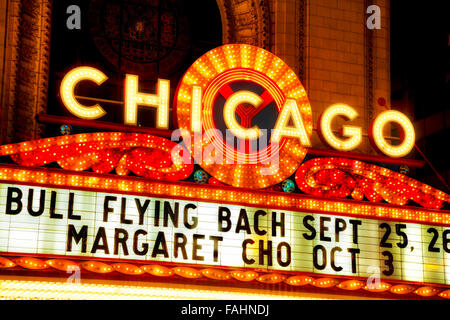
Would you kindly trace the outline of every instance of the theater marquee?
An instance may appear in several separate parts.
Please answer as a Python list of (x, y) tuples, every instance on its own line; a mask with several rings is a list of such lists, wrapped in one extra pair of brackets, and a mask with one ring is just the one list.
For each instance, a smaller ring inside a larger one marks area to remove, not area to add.
[[(310, 149), (313, 124), (311, 107), (305, 90), (296, 75), (281, 59), (263, 49), (243, 44), (234, 44), (213, 49), (200, 58), (186, 71), (175, 92), (172, 118), (175, 126), (170, 132), (170, 81), (157, 79), (156, 93), (140, 92), (138, 76), (129, 74), (124, 79), (123, 132), (103, 132), (72, 134), (0, 146), (0, 156), (8, 159), (0, 167), (0, 272), (6, 270), (14, 275), (24, 271), (56, 270), (65, 272), (79, 267), (102, 280), (102, 274), (119, 273), (121, 277), (151, 275), (150, 281), (176, 275), (187, 280), (205, 278), (216, 281), (238, 281), (244, 283), (281, 284), (288, 288), (306, 286), (329, 289), (336, 287), (346, 291), (365, 290), (374, 293), (386, 292), (450, 298), (450, 213), (441, 209), (450, 202), (449, 195), (402, 174), (372, 163), (403, 163), (402, 158), (414, 148), (415, 134), (410, 120), (398, 111), (388, 110), (373, 118), (368, 134), (374, 149), (386, 155), (382, 157), (345, 153), (361, 145), (363, 133), (361, 127), (344, 124), (339, 135), (331, 127), (337, 116), (353, 122), (359, 115), (351, 106), (339, 103), (328, 106), (318, 120), (317, 130), (324, 143), (336, 150), (333, 157), (305, 158)], [(60, 91), (61, 103), (80, 121), (91, 123), (107, 114), (100, 104), (83, 106), (74, 92), (81, 81), (93, 82), (94, 89), (108, 79), (106, 74), (91, 66), (75, 66), (62, 80)], [(148, 130), (136, 127), (139, 107), (156, 108), (155, 128)], [(389, 123), (397, 124), (401, 135), (399, 143), (392, 145), (384, 135)], [(369, 285), (370, 279), (379, 281), (374, 287)]]
[(69, 257), (90, 257), (149, 262), (208, 265), (225, 268), (254, 268), (281, 271), (350, 276), (368, 278), (373, 275), (374, 267), (378, 268), (386, 279), (450, 285), (450, 228), (426, 224), (403, 223), (390, 221), (286, 210), (275, 208), (246, 206), (135, 195), (0, 184), (0, 251), (19, 254), (30, 254)]

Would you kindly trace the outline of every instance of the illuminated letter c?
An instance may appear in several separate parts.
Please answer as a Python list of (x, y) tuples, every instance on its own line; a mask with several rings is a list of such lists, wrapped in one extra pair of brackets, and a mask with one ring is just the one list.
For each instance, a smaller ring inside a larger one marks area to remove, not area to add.
[(253, 140), (259, 138), (262, 134), (257, 126), (250, 128), (243, 128), (236, 120), (235, 115), (236, 109), (240, 104), (245, 103), (250, 103), (256, 108), (263, 103), (263, 99), (255, 93), (248, 91), (238, 91), (230, 96), (225, 103), (223, 113), (225, 123), (234, 135), (242, 139), (246, 139)]
[(100, 85), (109, 78), (103, 73), (97, 69), (90, 67), (78, 67), (66, 74), (61, 83), (60, 92), (62, 102), (71, 113), (80, 118), (91, 120), (99, 118), (105, 115), (106, 113), (102, 107), (98, 104), (91, 106), (86, 106), (82, 105), (75, 99), (74, 90), (77, 84), (81, 81), (86, 80), (90, 80), (94, 82), (98, 85)]

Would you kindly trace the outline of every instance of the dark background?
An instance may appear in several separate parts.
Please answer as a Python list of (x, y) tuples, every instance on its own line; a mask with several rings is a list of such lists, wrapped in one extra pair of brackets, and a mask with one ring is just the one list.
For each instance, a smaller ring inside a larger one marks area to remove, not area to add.
[[(52, 12), (52, 22), (50, 68), (48, 114), (72, 116), (62, 105), (59, 95), (60, 82), (66, 73), (74, 67), (85, 65), (97, 68), (109, 77), (100, 87), (88, 81), (80, 83), (77, 87), (76, 95), (119, 101), (123, 101), (123, 93), (125, 73), (139, 75), (139, 92), (154, 92), (158, 78), (171, 80), (171, 92), (170, 96), (172, 100), (179, 80), (193, 62), (209, 50), (222, 44), (222, 27), (219, 9), (215, 0), (59, 0), (54, 2)], [(99, 120), (123, 124), (123, 105), (100, 103), (108, 114)], [(69, 15), (65, 10), (71, 5), (78, 5), (81, 10), (81, 30), (70, 30), (65, 26)], [(139, 125), (154, 127), (155, 112), (154, 108), (139, 108)], [(146, 41), (141, 42), (132, 40), (130, 34), (137, 21), (142, 21), (144, 31), (141, 35)], [(48, 125), (46, 135), (51, 136), (59, 135), (59, 126)], [(161, 51), (153, 54), (153, 60), (145, 59), (144, 53), (152, 50)], [(92, 105), (96, 102), (79, 99), (84, 105)], [(139, 50), (150, 41), (151, 45), (144, 50)], [(174, 25), (174, 29), (168, 29), (166, 25)]]
[(393, 99), (401, 99), (404, 92), (408, 91), (409, 96), (414, 102), (414, 113), (416, 119), (421, 119), (443, 110), (448, 110), (450, 106), (449, 93), (449, 81), (450, 63), (448, 42), (450, 19), (448, 1), (438, 1), (420, 2), (397, 0), (391, 0), (391, 61), (392, 95)]
[[(449, 156), (450, 134), (450, 90), (449, 86), (450, 74), (450, 56), (449, 41), (450, 21), (449, 1), (417, 1), (391, 0), (391, 69), (392, 107), (408, 114), (414, 120), (417, 138), (416, 143), (442, 178), (443, 182), (432, 169), (428, 163), (421, 169), (415, 170), (415, 178), (442, 190), (448, 192), (450, 165)], [(416, 159), (424, 159), (421, 155), (416, 152)]]

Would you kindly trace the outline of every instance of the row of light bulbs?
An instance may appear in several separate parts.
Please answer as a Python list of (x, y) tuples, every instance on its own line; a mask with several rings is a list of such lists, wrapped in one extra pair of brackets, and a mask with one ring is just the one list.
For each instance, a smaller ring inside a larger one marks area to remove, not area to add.
[(169, 277), (176, 275), (189, 279), (198, 279), (204, 277), (214, 280), (229, 281), (233, 279), (243, 282), (247, 282), (256, 281), (267, 284), (277, 284), (282, 282), (295, 287), (310, 285), (319, 288), (329, 288), (336, 287), (343, 290), (352, 291), (363, 289), (370, 292), (379, 293), (388, 291), (395, 294), (402, 295), (413, 293), (425, 297), (439, 296), (443, 298), (450, 299), (450, 290), (431, 286), (419, 286), (407, 284), (398, 284), (392, 285), (388, 283), (384, 282), (368, 285), (363, 281), (356, 279), (345, 279), (326, 277), (313, 277), (306, 275), (286, 275), (275, 273), (268, 273), (260, 274), (252, 270), (236, 270), (226, 271), (215, 268), (205, 268), (200, 270), (190, 267), (170, 267), (159, 265), (145, 265), (137, 266), (133, 264), (125, 263), (112, 263), (108, 264), (100, 261), (90, 261), (76, 262), (64, 259), (52, 259), (46, 260), (30, 257), (9, 258), (4, 257), (0, 257), (0, 268), (12, 268), (18, 266), (26, 269), (37, 270), (44, 270), (50, 267), (64, 272), (84, 269), (91, 272), (102, 274), (116, 271), (126, 275), (140, 275), (147, 273), (159, 277)]

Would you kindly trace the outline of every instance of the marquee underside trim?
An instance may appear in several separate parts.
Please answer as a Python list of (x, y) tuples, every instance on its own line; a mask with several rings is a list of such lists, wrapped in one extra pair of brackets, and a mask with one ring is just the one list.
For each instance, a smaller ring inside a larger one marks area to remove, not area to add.
[(224, 286), (242, 283), (257, 287), (262, 284), (266, 285), (265, 290), (277, 285), (277, 290), (281, 288), (280, 284), (287, 286), (281, 291), (292, 291), (293, 288), (327, 294), (332, 293), (343, 294), (385, 296), (395, 297), (400, 299), (436, 298), (450, 299), (450, 286), (392, 280), (382, 280), (378, 283), (368, 283), (366, 278), (347, 276), (334, 276), (317, 274), (284, 272), (269, 272), (261, 270), (248, 270), (218, 267), (178, 265), (174, 263), (142, 264), (123, 262), (88, 260), (70, 260), (55, 258), (47, 259), (43, 257), (26, 256), (16, 257), (0, 253), (0, 275), (6, 273), (2, 270), (8, 270), (10, 274), (30, 276), (32, 274), (38, 276), (40, 272), (47, 271), (46, 275), (53, 274), (57, 277), (61, 277), (61, 271), (68, 274), (82, 270), (94, 274), (94, 279), (108, 279), (108, 275), (115, 273), (121, 275), (121, 279), (131, 281), (136, 280), (145, 282), (158, 280), (163, 281), (170, 278), (184, 279), (194, 281), (200, 279), (213, 281), (217, 285)]

